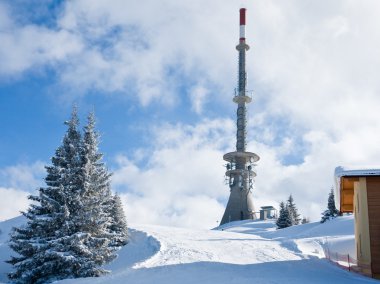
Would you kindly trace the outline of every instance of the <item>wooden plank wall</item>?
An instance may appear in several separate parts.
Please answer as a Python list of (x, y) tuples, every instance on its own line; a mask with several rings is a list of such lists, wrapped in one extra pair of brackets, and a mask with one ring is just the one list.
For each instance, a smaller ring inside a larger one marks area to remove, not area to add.
[(342, 177), (341, 180), (341, 190), (340, 194), (341, 198), (340, 211), (344, 213), (348, 213), (353, 212), (354, 194), (354, 182), (360, 180), (356, 177)]
[(372, 273), (376, 276), (380, 276), (380, 177), (366, 177), (367, 183), (368, 212), (369, 218), (369, 222), (370, 244), (371, 251)]

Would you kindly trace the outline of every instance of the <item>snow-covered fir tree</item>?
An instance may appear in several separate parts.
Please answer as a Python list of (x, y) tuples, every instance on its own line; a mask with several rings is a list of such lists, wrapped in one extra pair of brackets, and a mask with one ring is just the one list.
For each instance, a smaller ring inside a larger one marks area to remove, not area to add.
[(323, 223), (327, 220), (337, 217), (339, 215), (339, 211), (336, 209), (335, 202), (335, 198), (333, 190), (333, 188), (331, 188), (328, 198), (327, 210), (325, 210), (322, 214), (321, 221), (319, 222)]
[[(102, 210), (102, 217), (109, 242), (109, 247), (117, 247), (125, 245), (127, 242), (127, 224), (124, 212), (120, 198), (116, 195), (112, 195), (110, 188), (110, 175), (102, 160), (102, 155), (98, 149), (100, 135), (95, 130), (95, 116), (93, 112), (88, 117), (88, 124), (84, 127), (83, 150), (83, 161), (86, 179), (85, 186), (90, 193), (89, 195), (93, 200), (93, 210)], [(90, 211), (89, 213), (90, 217), (92, 215)]]
[(112, 197), (111, 202), (111, 207), (110, 205), (111, 211), (111, 215), (113, 219), (110, 228), (109, 226), (110, 234), (111, 232), (113, 238), (111, 244), (112, 246), (119, 247), (124, 245), (127, 244), (128, 240), (127, 227), (127, 223), (122, 204), (120, 197), (117, 194)]
[(73, 196), (73, 209), (76, 214), (72, 216), (72, 222), (75, 226), (68, 238), (81, 241), (73, 243), (79, 247), (75, 251), (81, 251), (77, 258), (83, 257), (83, 263), (85, 263), (78, 272), (78, 277), (99, 276), (107, 271), (99, 267), (115, 258), (114, 249), (110, 246), (112, 239), (108, 229), (112, 225), (112, 220), (109, 210), (103, 205), (112, 197), (110, 189), (110, 175), (101, 160), (103, 155), (98, 152), (98, 135), (95, 131), (95, 118), (92, 112), (88, 118), (88, 123), (84, 128), (84, 132), (83, 139), (80, 144), (80, 152), (81, 180), (78, 186), (79, 192)]
[(27, 219), (27, 223), (25, 227), (15, 228), (11, 236), (10, 247), (19, 254), (11, 258), (8, 262), (14, 265), (15, 271), (9, 274), (9, 278), (13, 280), (17, 283), (43, 283), (51, 280), (65, 278), (70, 276), (69, 267), (72, 260), (68, 245), (64, 245), (58, 246), (56, 242), (66, 236), (69, 230), (70, 225), (70, 198), (67, 193), (71, 190), (78, 181), (77, 177), (80, 172), (79, 159), (80, 137), (80, 133), (77, 128), (79, 123), (76, 111), (74, 108), (70, 122), (65, 123), (68, 125), (68, 129), (63, 139), (62, 145), (56, 150), (55, 155), (52, 159), (52, 165), (46, 167), (47, 173), (45, 180), (47, 186), (39, 189), (39, 195), (28, 197), (36, 203), (30, 205), (27, 211), (23, 214)]
[(280, 204), (279, 216), (276, 222), (277, 228), (280, 229), (292, 226), (292, 221), (290, 215), (289, 209), (287, 205), (282, 201)]
[(301, 221), (300, 214), (298, 214), (298, 209), (297, 209), (293, 199), (292, 195), (290, 195), (287, 201), (287, 206), (289, 210), (290, 218), (293, 226), (294, 225), (298, 225), (300, 222)]
[(15, 228), (11, 236), (10, 246), (18, 255), (11, 258), (8, 262), (14, 265), (14, 271), (9, 274), (9, 278), (18, 283), (45, 283), (60, 279), (103, 275), (106, 271), (101, 266), (115, 257), (113, 244), (115, 236), (109, 229), (113, 223), (111, 208), (104, 205), (110, 204), (113, 199), (109, 186), (110, 175), (100, 161), (102, 155), (98, 153), (98, 137), (94, 130), (94, 116), (90, 115), (89, 122), (84, 131), (84, 138), (82, 139), (78, 126), (79, 122), (76, 109), (74, 107), (71, 119), (66, 124), (68, 128), (61, 145), (56, 151), (51, 166), (47, 166), (46, 187), (40, 188), (38, 195), (28, 197), (34, 201), (23, 215), (27, 218), (27, 224), (19, 228)]

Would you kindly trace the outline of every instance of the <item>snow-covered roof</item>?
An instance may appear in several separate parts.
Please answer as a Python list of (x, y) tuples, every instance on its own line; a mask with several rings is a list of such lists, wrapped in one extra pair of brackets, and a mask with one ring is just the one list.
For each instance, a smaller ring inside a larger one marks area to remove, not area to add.
[(271, 209), (269, 210), (274, 210), (276, 209), (272, 206), (261, 206), (261, 209), (266, 210)]
[(380, 169), (376, 169), (372, 168), (368, 169), (361, 169), (349, 168), (340, 166), (335, 168), (335, 178), (339, 178), (345, 176), (380, 176)]
[(340, 211), (340, 200), (341, 178), (344, 177), (357, 177), (376, 176), (380, 176), (380, 167), (378, 168), (363, 168), (345, 167), (339, 166), (335, 168), (334, 176), (335, 184), (335, 202), (336, 206)]

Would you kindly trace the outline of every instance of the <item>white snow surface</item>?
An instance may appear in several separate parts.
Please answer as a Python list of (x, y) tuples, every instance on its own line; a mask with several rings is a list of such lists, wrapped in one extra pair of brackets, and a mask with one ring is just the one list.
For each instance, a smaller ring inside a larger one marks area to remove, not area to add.
[[(195, 230), (180, 228), (133, 224), (130, 233), (130, 242), (118, 252), (118, 258), (105, 267), (112, 271), (108, 275), (97, 278), (67, 279), (55, 283), (154, 283), (161, 284), (182, 283), (216, 283), (220, 284), (273, 283), (378, 283), (378, 281), (344, 270), (324, 259), (323, 246), (340, 253), (350, 253), (354, 258), (353, 216), (344, 216), (327, 222), (323, 224), (316, 223), (294, 226), (286, 229), (276, 230), (273, 221), (243, 221), (230, 223), (212, 230)], [(13, 268), (4, 262), (12, 253), (7, 244), (8, 234), (12, 226), (18, 226), (24, 222), (23, 217), (19, 217), (0, 223), (0, 282), (4, 283), (8, 282), (6, 274)]]

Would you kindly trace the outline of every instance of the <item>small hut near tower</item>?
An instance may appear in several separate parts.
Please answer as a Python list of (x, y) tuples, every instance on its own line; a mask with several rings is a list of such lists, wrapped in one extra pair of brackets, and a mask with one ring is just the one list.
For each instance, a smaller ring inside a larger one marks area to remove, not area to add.
[(363, 268), (362, 272), (366, 274), (371, 275), (376, 278), (380, 278), (380, 169), (362, 169), (348, 170), (338, 166), (335, 170), (336, 190), (335, 198), (336, 206), (341, 213), (354, 213), (355, 219), (355, 240), (358, 262), (358, 266)]
[(262, 206), (260, 211), (260, 220), (274, 219), (277, 218), (277, 209), (272, 206)]

